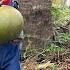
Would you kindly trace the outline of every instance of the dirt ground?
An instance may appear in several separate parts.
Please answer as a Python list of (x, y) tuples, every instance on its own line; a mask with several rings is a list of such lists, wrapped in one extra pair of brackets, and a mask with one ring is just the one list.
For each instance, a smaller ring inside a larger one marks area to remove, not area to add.
[[(21, 63), (21, 66), (22, 70), (69, 70), (66, 68), (69, 68), (70, 70), (70, 63), (68, 67), (67, 65), (69, 64), (66, 62), (70, 61), (70, 59), (66, 59), (66, 61), (64, 62), (59, 62), (58, 64), (54, 63), (50, 63), (50, 61), (44, 62), (46, 63), (38, 64), (33, 58), (28, 60), (24, 63)], [(56, 65), (58, 67), (53, 66)]]

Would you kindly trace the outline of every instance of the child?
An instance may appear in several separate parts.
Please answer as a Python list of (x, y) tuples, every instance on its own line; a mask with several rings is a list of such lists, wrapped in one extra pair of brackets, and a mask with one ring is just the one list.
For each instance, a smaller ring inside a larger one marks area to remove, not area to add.
[(17, 9), (19, 8), (19, 4), (18, 3), (16, 0), (2, 0), (1, 2), (0, 0), (0, 5), (7, 5), (12, 6)]
[(0, 47), (0, 70), (21, 70), (20, 68), (19, 55), (20, 57), (19, 52), (19, 47), (18, 49), (19, 43), (17, 42), (7, 42), (9, 43), (1, 44)]
[[(14, 40), (7, 43), (1, 44), (0, 45), (0, 70), (21, 70), (20, 67), (19, 56), (20, 58), (19, 52), (19, 48), (18, 47), (20, 43), (20, 40), (16, 39), (18, 40)], [(13, 5), (11, 0), (2, 0), (0, 3), (1, 4), (5, 5), (9, 5), (12, 6)]]

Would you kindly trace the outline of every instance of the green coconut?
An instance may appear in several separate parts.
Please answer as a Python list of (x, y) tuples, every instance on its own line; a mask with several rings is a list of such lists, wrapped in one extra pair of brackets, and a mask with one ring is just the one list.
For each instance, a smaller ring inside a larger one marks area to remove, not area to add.
[(0, 8), (0, 43), (4, 43), (14, 39), (18, 38), (19, 35), (22, 29), (23, 19), (23, 17), (20, 12), (16, 9), (10, 6), (2, 5)]

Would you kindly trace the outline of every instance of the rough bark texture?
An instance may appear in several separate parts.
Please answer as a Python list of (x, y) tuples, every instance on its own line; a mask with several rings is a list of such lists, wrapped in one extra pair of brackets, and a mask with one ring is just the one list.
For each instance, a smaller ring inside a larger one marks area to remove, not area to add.
[[(50, 11), (51, 7), (51, 0), (19, 0), (20, 8), (20, 10), (25, 18), (25, 22), (24, 27), (23, 29), (25, 34), (26, 34), (26, 36), (24, 40), (24, 46), (28, 46), (28, 43), (30, 42), (32, 43), (30, 44), (32, 48), (33, 47), (37, 48), (41, 47), (44, 47), (45, 46), (45, 42), (47, 42), (47, 41), (52, 34), (52, 30), (51, 17)], [(29, 40), (29, 42), (27, 41)]]

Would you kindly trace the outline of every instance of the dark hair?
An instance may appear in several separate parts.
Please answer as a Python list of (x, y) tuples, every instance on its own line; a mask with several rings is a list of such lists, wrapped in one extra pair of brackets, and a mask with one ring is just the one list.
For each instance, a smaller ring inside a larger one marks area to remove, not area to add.
[(13, 7), (17, 9), (19, 8), (19, 5), (17, 1), (14, 1), (14, 6)]

